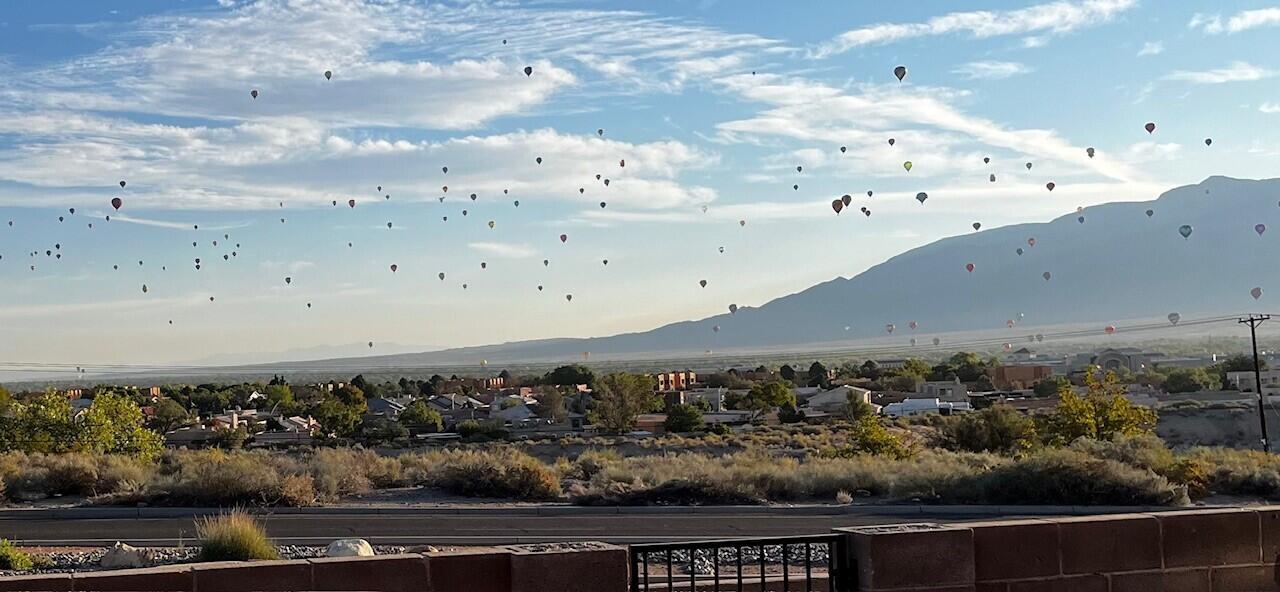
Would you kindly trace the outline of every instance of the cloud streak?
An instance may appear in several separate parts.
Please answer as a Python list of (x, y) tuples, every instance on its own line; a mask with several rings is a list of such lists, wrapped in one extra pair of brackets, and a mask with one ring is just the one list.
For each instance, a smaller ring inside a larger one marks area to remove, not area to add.
[(1164, 76), (1165, 80), (1184, 82), (1196, 84), (1222, 84), (1226, 83), (1256, 81), (1272, 77), (1277, 73), (1242, 61), (1235, 61), (1222, 68), (1200, 71), (1192, 71), (1178, 70)]

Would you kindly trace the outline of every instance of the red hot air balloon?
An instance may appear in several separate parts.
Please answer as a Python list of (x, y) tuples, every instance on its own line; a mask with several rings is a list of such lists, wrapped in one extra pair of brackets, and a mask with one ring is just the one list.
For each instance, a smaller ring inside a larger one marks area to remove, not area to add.
[(118, 211), (122, 207), (123, 203), (122, 198), (116, 197), (111, 200), (111, 204), (114, 209)]
[(968, 272), (972, 273), (975, 269), (975, 265), (972, 263), (966, 263), (965, 268)]
[(1104, 328), (1104, 332), (1109, 335), (1113, 335), (1116, 331), (1116, 327), (1112, 325), (1109, 325)]

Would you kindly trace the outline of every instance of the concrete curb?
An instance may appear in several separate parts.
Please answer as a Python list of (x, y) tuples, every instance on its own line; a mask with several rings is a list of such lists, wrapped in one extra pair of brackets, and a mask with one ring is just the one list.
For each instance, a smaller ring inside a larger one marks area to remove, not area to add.
[[(1050, 506), (885, 504), (837, 506), (810, 505), (794, 506), (605, 506), (600, 507), (557, 505), (520, 507), (385, 507), (347, 506), (296, 508), (248, 508), (251, 513), (266, 516), (341, 516), (364, 515), (389, 516), (535, 516), (558, 517), (610, 515), (703, 515), (707, 516), (748, 515), (837, 516), (855, 515), (925, 516), (1062, 516), (1162, 512), (1189, 508), (1154, 506)], [(71, 520), (192, 518), (222, 513), (223, 508), (117, 507), (46, 508), (0, 508), (0, 520)], [(1197, 506), (1193, 509), (1209, 509), (1235, 506)]]

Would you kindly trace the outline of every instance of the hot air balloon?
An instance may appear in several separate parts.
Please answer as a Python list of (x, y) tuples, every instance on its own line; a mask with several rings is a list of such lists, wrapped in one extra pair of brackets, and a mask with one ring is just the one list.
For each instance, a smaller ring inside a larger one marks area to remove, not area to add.
[(607, 204), (607, 203), (603, 201), (599, 203), (599, 205), (602, 209), (606, 208)]
[(1083, 224), (1085, 221), (1085, 217), (1083, 216), (1079, 216), (1077, 219), (1078, 223)]
[(605, 266), (609, 265), (608, 264), (608, 260), (607, 259), (603, 259), (605, 260), (602, 260), (602, 264)]
[(1026, 164), (1025, 162), (1025, 167), (1027, 170), (1031, 170), (1033, 166), (1033, 163), (1029, 162), (1027, 162)]
[(75, 214), (75, 208), (69, 208), (69, 213), (73, 215)]
[(442, 192), (447, 193), (448, 191), (448, 186), (446, 185), (444, 186), (442, 186)]
[(259, 90), (253, 89), (255, 90), (251, 90), (250, 94), (253, 99), (254, 99), (258, 98), (259, 94)]
[(831, 202), (831, 206), (835, 213), (840, 214), (844, 206), (844, 204), (840, 199), (836, 199)]
[(845, 146), (841, 146), (840, 148), (840, 152), (842, 153), (846, 153), (847, 149), (847, 147)]
[(543, 160), (542, 157), (536, 157), (535, 160), (536, 163), (540, 165), (540, 163), (541, 165)]
[(438, 275), (439, 280), (443, 281), (445, 278), (445, 273), (443, 272), (439, 272)]
[(477, 194), (473, 193), (471, 193), (470, 196), (469, 196), (472, 201), (476, 201), (477, 197)]
[(922, 205), (928, 198), (928, 194), (924, 192), (920, 192), (916, 194), (916, 200)]
[(126, 184), (127, 184), (126, 181), (122, 180), (120, 182), (119, 180), (119, 185), (122, 189), (125, 188)]
[(1181, 318), (1180, 314), (1176, 312), (1171, 312), (1167, 317), (1169, 321), (1172, 325), (1177, 325)]
[(387, 222), (386, 225), (388, 229), (391, 229), (393, 227), (393, 223), (391, 222)]
[(116, 197), (110, 201), (113, 208), (118, 211), (122, 207), (123, 203), (122, 198)]
[(983, 160), (984, 164), (989, 164), (990, 160), (990, 157), (984, 157)]
[(544, 287), (542, 285), (538, 285), (537, 287), (538, 291), (543, 291)]
[(1056, 186), (1054, 182), (1048, 182), (1046, 185), (1047, 190), (1052, 191), (1053, 191)]
[(1147, 217), (1152, 217), (1154, 214), (1154, 210), (1150, 209), (1146, 209), (1145, 213)]
[(746, 223), (746, 221), (744, 220), (739, 220), (740, 227), (745, 227)]
[(975, 231), (978, 231), (981, 227), (981, 223), (979, 222), (975, 222), (971, 225)]
[(1186, 240), (1193, 232), (1193, 227), (1190, 225), (1183, 224), (1185, 225), (1180, 226), (1178, 231), (1181, 236)]
[(1086, 149), (1086, 153), (1089, 158), (1093, 158), (1095, 155), (1095, 150), (1093, 147), (1089, 147)]
[(602, 137), (604, 133), (604, 129), (603, 128), (599, 128), (598, 130), (597, 128), (597, 135), (601, 137)]
[(1051, 278), (1051, 273), (1048, 271), (1042, 272), (1042, 276), (1045, 281), (1049, 281)]
[(544, 267), (550, 266), (549, 265), (549, 261), (548, 259), (544, 259), (543, 261)]
[(1037, 240), (1033, 237), (1031, 237), (1027, 239), (1027, 244), (1032, 247), (1033, 247), (1037, 244)]
[(849, 194), (846, 194), (841, 197), (841, 201), (844, 206), (849, 206), (851, 202), (852, 198)]
[(141, 289), (144, 294), (149, 292), (148, 286), (145, 284), (143, 284)]
[(495, 227), (495, 221), (491, 220), (489, 221), (488, 222), (488, 226), (491, 230), (492, 229)]
[(1104, 332), (1109, 335), (1114, 334), (1116, 330), (1115, 326), (1111, 325), (1109, 325), (1104, 328)]
[(481, 262), (480, 265), (481, 269), (487, 269), (487, 263), (485, 262)]
[(720, 253), (722, 253), (724, 252), (724, 248), (725, 247), (721, 246), (718, 248)]
[(966, 263), (965, 268), (968, 272), (972, 273), (975, 269), (975, 265), (972, 263)]
[(572, 298), (572, 294), (566, 294), (566, 300), (571, 302)]
[(328, 70), (327, 69), (324, 73), (324, 78), (325, 76), (326, 80), (330, 80), (332, 77), (332, 71)]
[(707, 280), (703, 279), (699, 281), (700, 286), (703, 288), (705, 288), (707, 284)]
[(896, 328), (894, 324), (887, 324), (885, 328), (885, 329), (888, 334), (892, 334)]
[(610, 184), (610, 179), (607, 179), (607, 178), (603, 180), (603, 183), (607, 188)]
[(909, 172), (910, 172), (913, 167), (913, 163), (910, 161), (905, 161), (903, 164), (904, 169)]
[(803, 168), (803, 167), (798, 165), (796, 168), (797, 173), (798, 173), (802, 172)]
[(284, 278), (285, 283), (287, 284), (291, 284), (291, 277), (288, 277), (288, 276)]
[(873, 196), (873, 192), (872, 190), (868, 190), (866, 193), (866, 194), (868, 197), (872, 197)]
[(1213, 141), (1211, 138), (1206, 138), (1205, 137), (1204, 142), (1206, 146), (1211, 146), (1211, 145)]
[(720, 327), (719, 325), (715, 325), (714, 327), (713, 325), (713, 332), (719, 333), (718, 332), (720, 331)]
[(1149, 122), (1144, 125), (1144, 129), (1150, 134), (1153, 133), (1156, 128), (1156, 124), (1152, 122)]
[(891, 146), (894, 146), (896, 142), (897, 141), (893, 138), (889, 138), (888, 140), (888, 144)]
[(1260, 223), (1255, 225), (1254, 229), (1256, 233), (1260, 236), (1266, 231), (1266, 225)]
[(735, 304), (730, 304), (728, 308), (729, 308), (730, 313), (733, 314), (738, 310), (738, 306)]
[(625, 167), (625, 159), (623, 159), (619, 161), (619, 166), (623, 168)]
[(905, 66), (900, 65), (894, 68), (894, 74), (901, 83), (907, 74), (907, 70)]
[(374, 342), (371, 341), (367, 343), (369, 348), (373, 348), (374, 346)]
[(862, 207), (862, 211), (866, 217), (870, 217), (872, 212), (868, 208)]
[(1250, 292), (1251, 296), (1256, 300), (1260, 298), (1263, 292), (1260, 287), (1254, 287)]
[(793, 190), (798, 190), (798, 184), (794, 184), (793, 186)]
[(567, 241), (567, 234), (561, 234), (559, 237), (562, 243), (568, 242)]
[(523, 70), (526, 75), (527, 76), (531, 76), (533, 69), (531, 66), (525, 66)]
[(390, 269), (394, 274), (398, 269), (398, 265), (396, 264), (392, 264), (390, 265)]
[(990, 174), (989, 177), (989, 182), (996, 182), (996, 177), (994, 174)]

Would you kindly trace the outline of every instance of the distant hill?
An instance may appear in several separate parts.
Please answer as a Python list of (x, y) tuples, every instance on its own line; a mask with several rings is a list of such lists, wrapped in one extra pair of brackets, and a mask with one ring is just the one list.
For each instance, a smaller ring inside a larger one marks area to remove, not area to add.
[[(919, 334), (999, 328), (1022, 313), (1024, 324), (1044, 325), (1164, 316), (1171, 311), (1192, 314), (1266, 309), (1267, 295), (1256, 303), (1248, 293), (1256, 286), (1280, 294), (1272, 269), (1280, 252), (1280, 179), (1254, 180), (1212, 177), (1196, 185), (1175, 188), (1152, 201), (1102, 204), (1046, 222), (1007, 226), (948, 238), (902, 253), (851, 278), (837, 278), (761, 305), (694, 321), (677, 322), (648, 331), (599, 338), (543, 340), (363, 359), (389, 365), (407, 365), (571, 359), (590, 351), (593, 359), (711, 350), (786, 348), (884, 335), (886, 324), (896, 324), (896, 334), (910, 333), (908, 322), (917, 321)], [(1259, 237), (1253, 227), (1260, 222), (1277, 228)], [(1187, 240), (1177, 232), (1183, 223), (1195, 230)], [(966, 271), (965, 264), (974, 263), (974, 272)]]
[[(851, 278), (837, 278), (756, 307), (744, 307), (705, 319), (674, 323), (648, 331), (597, 338), (550, 339), (427, 352), (330, 359), (297, 364), (241, 366), (249, 374), (275, 368), (339, 373), (356, 368), (403, 368), (456, 365), (474, 367), (483, 359), (492, 365), (576, 361), (589, 351), (591, 361), (677, 358), (712, 350), (718, 353), (818, 349), (844, 342), (886, 337), (886, 324), (896, 324), (895, 340), (901, 348), (912, 334), (983, 332), (989, 336), (1012, 318), (1027, 326), (1098, 324), (1120, 319), (1161, 318), (1174, 310), (1191, 319), (1193, 315), (1267, 310), (1268, 298), (1280, 297), (1280, 284), (1273, 271), (1280, 245), (1280, 179), (1252, 180), (1212, 177), (1196, 185), (1176, 188), (1151, 201), (1102, 204), (1046, 222), (1007, 226), (948, 238), (902, 253)], [(1277, 228), (1260, 236), (1253, 229), (1260, 222)], [(1178, 233), (1184, 223), (1195, 229), (1187, 240)], [(1267, 292), (1259, 302), (1249, 295), (1255, 286)]]

